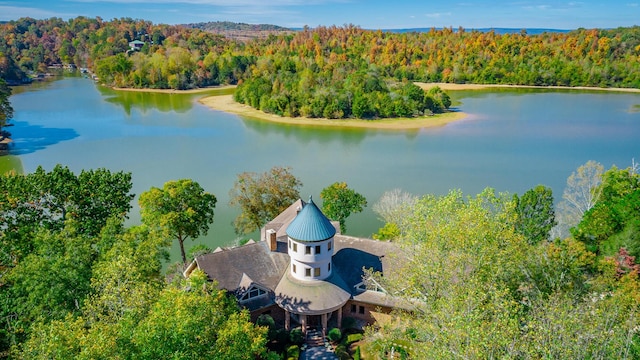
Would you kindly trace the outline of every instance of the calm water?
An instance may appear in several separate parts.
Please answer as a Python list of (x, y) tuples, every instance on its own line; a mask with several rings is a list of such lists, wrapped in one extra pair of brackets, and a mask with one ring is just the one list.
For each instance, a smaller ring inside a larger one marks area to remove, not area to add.
[[(137, 194), (172, 179), (192, 178), (218, 197), (215, 221), (208, 236), (198, 241), (213, 247), (233, 243), (236, 238), (231, 225), (237, 211), (228, 207), (228, 194), (238, 174), (245, 171), (262, 172), (274, 166), (289, 166), (304, 184), (301, 194), (305, 199), (311, 194), (318, 200), (321, 189), (337, 181), (346, 181), (350, 187), (366, 196), (371, 206), (387, 190), (398, 188), (417, 194), (433, 193), (443, 194), (452, 188), (459, 188), (468, 194), (475, 194), (488, 186), (498, 190), (521, 193), (538, 184), (552, 186), (556, 199), (560, 197), (567, 177), (580, 165), (591, 159), (601, 162), (607, 168), (614, 164), (626, 168), (633, 158), (640, 159), (640, 94), (537, 90), (495, 90), (451, 92), (452, 97), (460, 101), (459, 109), (471, 115), (467, 119), (439, 128), (416, 131), (338, 130), (280, 125), (240, 117), (208, 109), (195, 101), (204, 95), (153, 94), (118, 92), (98, 87), (87, 78), (69, 77), (49, 83), (15, 90), (11, 99), (15, 112), (13, 135), (15, 142), (13, 153), (18, 155), (26, 172), (32, 172), (39, 164), (49, 170), (60, 162), (78, 173), (81, 169), (105, 167), (115, 171), (123, 170), (133, 173), (133, 191)], [(365, 213), (354, 215), (347, 220), (348, 233), (368, 237), (381, 226), (369, 206)], [(137, 199), (129, 221), (136, 224), (139, 220)]]

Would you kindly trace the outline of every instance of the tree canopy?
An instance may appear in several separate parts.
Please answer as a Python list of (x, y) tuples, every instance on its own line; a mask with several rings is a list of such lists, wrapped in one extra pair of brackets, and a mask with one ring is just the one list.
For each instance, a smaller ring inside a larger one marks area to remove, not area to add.
[(189, 179), (178, 180), (166, 182), (162, 189), (154, 187), (140, 195), (139, 203), (141, 208), (142, 221), (149, 226), (159, 228), (166, 232), (169, 237), (177, 239), (180, 247), (183, 263), (187, 264), (184, 242), (189, 238), (194, 239), (202, 235), (206, 235), (214, 216), (214, 210), (217, 200), (215, 195), (207, 193), (197, 182)]
[(11, 120), (13, 116), (13, 109), (10, 102), (9, 98), (11, 94), (11, 90), (4, 79), (0, 78), (0, 139), (5, 136), (2, 130), (3, 127), (7, 126), (9, 120)]
[(342, 233), (346, 233), (346, 218), (350, 216), (353, 213), (361, 212), (367, 204), (366, 198), (362, 195), (353, 190), (348, 187), (346, 182), (336, 182), (322, 190), (320, 196), (323, 201), (322, 210), (327, 217), (340, 223), (340, 229)]
[(289, 168), (276, 166), (261, 174), (250, 172), (239, 173), (233, 188), (229, 192), (231, 206), (238, 206), (241, 212), (234, 221), (234, 227), (237, 234), (244, 234), (259, 230), (266, 222), (274, 218), (294, 202), (300, 198), (299, 190), (303, 183), (291, 173)]

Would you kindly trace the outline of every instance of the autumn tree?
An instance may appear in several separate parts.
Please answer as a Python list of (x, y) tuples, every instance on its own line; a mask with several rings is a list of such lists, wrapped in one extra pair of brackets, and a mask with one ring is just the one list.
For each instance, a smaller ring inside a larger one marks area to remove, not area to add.
[(238, 206), (241, 212), (234, 221), (234, 227), (237, 234), (244, 234), (258, 230), (267, 222), (275, 217), (300, 197), (299, 190), (302, 185), (301, 181), (290, 172), (290, 168), (276, 166), (261, 174), (250, 172), (239, 173), (233, 188), (229, 192), (231, 206)]
[(195, 181), (187, 179), (166, 182), (162, 189), (154, 187), (140, 195), (139, 204), (141, 208), (141, 214), (142, 222), (153, 228), (161, 228), (169, 236), (178, 240), (181, 252), (182, 261), (185, 265), (187, 261), (184, 245), (185, 240), (191, 238), (192, 240), (202, 235), (206, 235), (214, 216), (214, 210), (217, 200), (213, 194), (208, 193)]
[(342, 233), (346, 233), (346, 218), (350, 216), (353, 213), (361, 212), (367, 205), (366, 197), (349, 188), (348, 187), (346, 182), (336, 182), (322, 190), (320, 196), (323, 201), (322, 210), (327, 217), (340, 223), (340, 229)]
[(0, 78), (0, 139), (5, 136), (2, 130), (3, 127), (7, 126), (8, 121), (13, 117), (13, 109), (9, 100), (11, 94), (11, 90), (8, 86), (4, 79)]

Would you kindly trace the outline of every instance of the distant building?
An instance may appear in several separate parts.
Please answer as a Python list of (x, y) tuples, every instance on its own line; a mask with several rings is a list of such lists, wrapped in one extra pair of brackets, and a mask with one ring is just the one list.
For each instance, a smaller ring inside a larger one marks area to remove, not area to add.
[(298, 200), (261, 229), (261, 241), (229, 249), (218, 248), (212, 253), (199, 256), (185, 269), (185, 277), (198, 268), (206, 273), (210, 280), (217, 281), (219, 287), (235, 295), (241, 305), (250, 310), (253, 321), (263, 314), (268, 314), (288, 330), (299, 324), (305, 332), (309, 328), (317, 328), (325, 334), (330, 320), (336, 327), (341, 327), (343, 317), (352, 317), (364, 324), (371, 324), (377, 320), (378, 315), (388, 313), (396, 306), (395, 299), (389, 295), (372, 279), (366, 277), (364, 268), (385, 274), (390, 271), (390, 265), (385, 256), (396, 248), (392, 243), (342, 235), (337, 222), (330, 222), (310, 197), (308, 203)]
[(144, 45), (145, 45), (145, 42), (139, 40), (135, 40), (130, 42), (129, 43), (130, 50), (137, 51), (141, 50)]

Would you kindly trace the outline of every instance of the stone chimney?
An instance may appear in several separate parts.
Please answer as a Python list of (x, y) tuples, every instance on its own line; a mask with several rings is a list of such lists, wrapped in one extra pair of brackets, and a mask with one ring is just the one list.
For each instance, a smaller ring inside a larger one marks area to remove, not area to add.
[(276, 230), (272, 229), (268, 229), (270, 230), (266, 230), (266, 240), (268, 244), (270, 251), (276, 251), (277, 249), (277, 236)]

